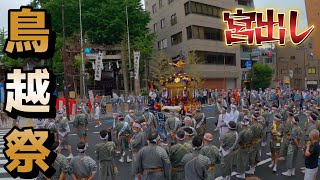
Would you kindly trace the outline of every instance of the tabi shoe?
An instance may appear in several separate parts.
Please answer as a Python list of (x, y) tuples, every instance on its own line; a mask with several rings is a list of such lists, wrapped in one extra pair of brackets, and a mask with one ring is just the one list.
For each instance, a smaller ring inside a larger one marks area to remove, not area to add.
[(275, 164), (273, 168), (273, 172), (277, 172), (277, 164)]
[(274, 166), (274, 162), (272, 160), (272, 163), (267, 167), (272, 168)]
[(124, 163), (124, 157), (121, 157), (119, 161), (119, 162)]
[(254, 175), (255, 171), (255, 169), (251, 167), (249, 171), (245, 171), (245, 174), (249, 174)]
[(292, 176), (292, 172), (289, 168), (287, 171), (282, 173), (282, 175), (286, 176), (290, 176), (288, 177)]
[(285, 157), (280, 157), (279, 159), (280, 161), (285, 160)]
[(271, 156), (271, 152), (265, 154), (268, 156)]
[(294, 175), (295, 177), (295, 168), (293, 168), (291, 172), (293, 177)]
[(133, 160), (129, 158), (129, 156), (127, 156), (127, 163), (133, 162), (131, 161)]
[(95, 128), (99, 127), (103, 124), (101, 123), (100, 123), (96, 125)]
[(235, 176), (240, 179), (245, 179), (245, 173), (241, 174)]
[(74, 158), (73, 157), (72, 152), (67, 158), (68, 159)]

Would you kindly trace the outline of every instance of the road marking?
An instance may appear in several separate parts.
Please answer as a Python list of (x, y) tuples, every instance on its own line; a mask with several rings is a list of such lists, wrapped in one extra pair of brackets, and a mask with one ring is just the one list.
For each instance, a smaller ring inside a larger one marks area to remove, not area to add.
[(6, 147), (4, 145), (0, 145), (0, 149), (4, 149)]
[(0, 144), (4, 144), (4, 141), (1, 141)]
[(0, 154), (0, 157), (5, 157), (4, 154)]
[(7, 133), (11, 130), (9, 129), (2, 129), (1, 131), (0, 129), (0, 133)]
[(4, 134), (0, 134), (0, 136), (4, 136), (8, 133)]
[(101, 132), (92, 132), (95, 134), (99, 134)]
[(6, 160), (0, 160), (0, 164), (5, 164), (9, 161)]
[(272, 160), (270, 159), (272, 158), (267, 158), (269, 159), (266, 159), (262, 161), (261, 161), (256, 165), (258, 166), (262, 165)]
[(76, 136), (78, 134), (70, 134), (70, 136)]
[(208, 117), (205, 119), (214, 119), (216, 117)]
[(4, 168), (0, 168), (0, 174), (4, 173), (8, 173), (7, 172)]
[[(270, 159), (272, 158), (267, 158), (269, 159), (266, 159), (262, 161), (261, 161), (256, 165), (259, 166), (260, 166), (272, 160)], [(221, 180), (224, 178), (221, 176), (216, 178), (214, 179), (216, 180)], [(231, 176), (234, 176), (238, 174), (236, 172), (232, 172)]]

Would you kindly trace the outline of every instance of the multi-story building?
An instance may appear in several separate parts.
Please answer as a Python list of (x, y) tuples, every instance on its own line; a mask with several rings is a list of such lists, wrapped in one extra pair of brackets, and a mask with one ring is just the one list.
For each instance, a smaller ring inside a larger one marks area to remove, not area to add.
[(192, 69), (196, 68), (200, 73), (200, 75), (204, 82), (204, 87), (211, 88), (231, 88), (240, 87), (241, 81), (240, 45), (230, 47), (226, 46), (224, 39), (224, 33), (225, 25), (222, 19), (222, 11), (227, 10), (232, 11), (236, 6), (235, 0), (154, 0), (145, 0), (145, 9), (151, 13), (151, 21), (148, 26), (157, 34), (157, 43), (153, 47), (164, 52), (170, 57), (174, 59), (189, 52), (194, 51), (197, 55), (204, 63), (202, 64), (192, 65)]
[(319, 36), (320, 32), (320, 1), (318, 0), (305, 0), (306, 9), (308, 25), (310, 26), (314, 25), (315, 26), (314, 31), (310, 34), (310, 38), (311, 36), (313, 42), (311, 43), (315, 46), (312, 47), (312, 51), (314, 58), (320, 60), (320, 40)]
[[(248, 74), (248, 72), (250, 69), (250, 67), (247, 67), (246, 64), (247, 61), (253, 61), (249, 64), (253, 65), (259, 61), (259, 57), (254, 55), (253, 54), (253, 49), (258, 48), (257, 46), (250, 46), (243, 44), (241, 44), (240, 47), (240, 64), (242, 77), (248, 77), (244, 74)], [(235, 0), (237, 6), (235, 7), (240, 8), (242, 8), (247, 11), (255, 10), (254, 9), (254, 4), (253, 0)], [(250, 87), (250, 80), (243, 78), (241, 80), (241, 87)], [(251, 54), (251, 58), (250, 60), (250, 56)]]
[(320, 81), (320, 61), (313, 58), (312, 51), (313, 45), (309, 38), (303, 44), (296, 46), (289, 42), (284, 46), (277, 46), (277, 72), (278, 78), (281, 82), (282, 87), (289, 87), (295, 89), (299, 89), (301, 90), (306, 88), (311, 89), (315, 89), (319, 87)]

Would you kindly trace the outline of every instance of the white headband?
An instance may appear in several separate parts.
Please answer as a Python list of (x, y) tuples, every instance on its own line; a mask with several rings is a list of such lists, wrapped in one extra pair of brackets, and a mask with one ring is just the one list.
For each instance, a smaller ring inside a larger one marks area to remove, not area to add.
[(241, 121), (241, 125), (249, 125), (249, 121)]
[(101, 136), (100, 134), (100, 139), (103, 140), (107, 140), (108, 138), (108, 134), (104, 137), (105, 138), (101, 137)]
[(176, 139), (180, 140), (178, 141), (182, 141), (186, 138), (184, 137), (185, 138), (180, 138), (176, 135), (175, 134)]
[(83, 149), (78, 149), (77, 147), (78, 152), (81, 153), (85, 152), (86, 148), (86, 147)]
[(156, 139), (150, 141), (152, 142), (156, 142), (160, 140), (160, 136), (158, 135)]
[(208, 141), (212, 141), (213, 139), (214, 138), (209, 138), (205, 136), (204, 135), (204, 139)]
[(194, 133), (193, 131), (190, 135), (189, 133), (185, 131), (185, 135), (189, 136), (193, 136), (194, 134)]
[(201, 149), (204, 145), (202, 141), (202, 145), (199, 147), (193, 147), (193, 150)]

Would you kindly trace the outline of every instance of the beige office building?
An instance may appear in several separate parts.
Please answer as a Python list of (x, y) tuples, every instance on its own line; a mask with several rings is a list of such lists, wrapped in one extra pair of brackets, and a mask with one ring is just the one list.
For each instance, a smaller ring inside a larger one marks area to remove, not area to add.
[(310, 26), (314, 25), (315, 26), (314, 30), (310, 35), (312, 42), (314, 46), (312, 50), (312, 51), (314, 58), (320, 60), (320, 40), (319, 36), (320, 30), (320, 0), (305, 0), (305, 2), (307, 17), (308, 25)]
[(320, 61), (314, 58), (312, 54), (313, 48), (314, 47), (313, 42), (309, 37), (301, 44), (297, 46), (294, 45), (290, 42), (286, 43), (286, 46), (277, 46), (277, 75), (280, 82), (280, 87), (289, 87), (292, 89), (298, 89), (302, 90), (306, 88), (315, 90), (319, 87), (320, 77)]
[(231, 88), (240, 87), (241, 82), (240, 53), (240, 49), (239, 45), (228, 47), (225, 45), (224, 38), (224, 30), (226, 26), (222, 19), (222, 12), (225, 10), (232, 10), (236, 7), (237, 1), (233, 0), (149, 0), (145, 0), (145, 9), (150, 12), (151, 20), (149, 27), (151, 29), (157, 34), (157, 41), (154, 46), (155, 49), (161, 50), (173, 59), (179, 58), (181, 54), (185, 55), (191, 51), (195, 51), (198, 56), (203, 60), (204, 64), (194, 65), (196, 69), (200, 71), (201, 76), (204, 81), (204, 87), (209, 88)]

